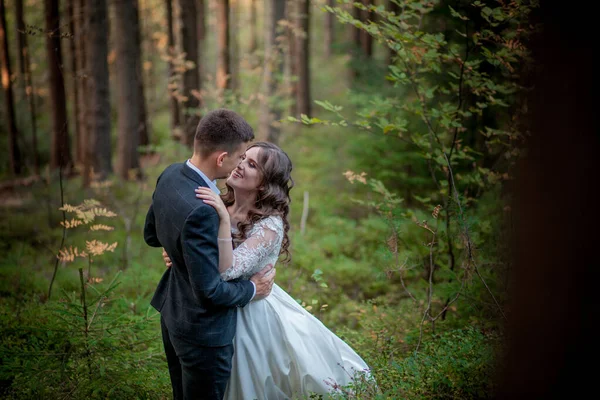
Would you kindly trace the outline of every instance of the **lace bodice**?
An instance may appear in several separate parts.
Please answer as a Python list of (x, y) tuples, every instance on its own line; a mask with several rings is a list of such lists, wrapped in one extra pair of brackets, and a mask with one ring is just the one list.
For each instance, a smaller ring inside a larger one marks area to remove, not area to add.
[[(270, 263), (275, 265), (279, 255), (284, 232), (282, 219), (278, 216), (269, 216), (255, 224), (250, 231), (246, 240), (233, 250), (233, 265), (221, 274), (222, 280), (229, 280), (237, 278), (249, 279), (250, 277)], [(237, 229), (232, 227), (232, 232), (236, 233)]]

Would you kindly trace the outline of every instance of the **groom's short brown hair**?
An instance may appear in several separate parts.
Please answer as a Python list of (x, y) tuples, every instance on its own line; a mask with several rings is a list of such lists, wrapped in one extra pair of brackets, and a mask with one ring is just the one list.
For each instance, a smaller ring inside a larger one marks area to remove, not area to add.
[(194, 140), (194, 151), (204, 156), (211, 154), (216, 151), (221, 150), (231, 152), (238, 148), (240, 144), (251, 142), (254, 138), (254, 133), (252, 128), (246, 120), (239, 114), (229, 109), (220, 108), (210, 111), (201, 118), (197, 127)]

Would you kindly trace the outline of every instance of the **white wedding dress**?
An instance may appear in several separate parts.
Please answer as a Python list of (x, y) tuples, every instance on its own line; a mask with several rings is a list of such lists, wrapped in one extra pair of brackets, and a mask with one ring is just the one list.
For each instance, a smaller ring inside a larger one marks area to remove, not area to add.
[[(312, 393), (322, 394), (325, 398), (338, 386), (346, 386), (358, 372), (369, 375), (367, 365), (357, 353), (300, 305), (278, 285), (274, 284), (270, 295), (265, 299), (253, 301), (237, 311), (237, 328), (234, 340), (234, 352), (231, 376), (225, 394), (226, 400), (274, 400), (307, 398)], [(234, 251), (233, 266), (222, 274), (224, 280), (239, 278), (248, 279), (268, 264), (276, 265), (283, 237), (283, 223), (279, 216), (271, 216), (256, 223), (246, 239)]]

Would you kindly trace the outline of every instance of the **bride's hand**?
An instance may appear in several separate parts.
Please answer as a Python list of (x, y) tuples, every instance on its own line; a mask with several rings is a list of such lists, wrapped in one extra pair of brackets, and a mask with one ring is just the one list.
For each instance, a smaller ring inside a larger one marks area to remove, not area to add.
[(220, 196), (215, 193), (210, 189), (205, 187), (199, 187), (195, 189), (196, 197), (201, 199), (207, 204), (211, 205), (217, 212), (221, 221), (229, 219), (229, 215), (227, 209), (222, 200)]
[(162, 254), (163, 258), (165, 262), (167, 268), (169, 268), (172, 266), (172, 262), (167, 253), (165, 249), (163, 247)]

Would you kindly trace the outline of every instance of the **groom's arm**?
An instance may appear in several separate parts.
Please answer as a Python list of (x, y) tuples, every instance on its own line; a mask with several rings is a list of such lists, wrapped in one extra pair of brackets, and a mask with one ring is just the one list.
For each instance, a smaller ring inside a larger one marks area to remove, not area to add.
[[(155, 216), (153, 208), (153, 202), (152, 202), (147, 213), (145, 221), (144, 230), (144, 239), (146, 243), (150, 246), (155, 247), (162, 247), (157, 235), (156, 229)], [(164, 173), (164, 170), (157, 179), (157, 185)], [(152, 200), (154, 200), (155, 195), (156, 191), (152, 194)]]
[(151, 204), (147, 213), (145, 222), (144, 231), (144, 237), (145, 241), (149, 246), (156, 247), (163, 247), (158, 239), (156, 231), (155, 217), (153, 207), (153, 205)]
[(208, 301), (217, 306), (233, 307), (235, 306), (242, 307), (250, 301), (254, 293), (254, 285), (247, 280), (235, 282), (226, 282), (221, 279), (218, 268), (218, 252), (217, 233), (219, 225), (219, 217), (213, 207), (206, 205), (201, 205), (190, 213), (183, 228), (181, 238), (184, 261), (188, 272), (189, 280), (196, 298), (200, 301)]

